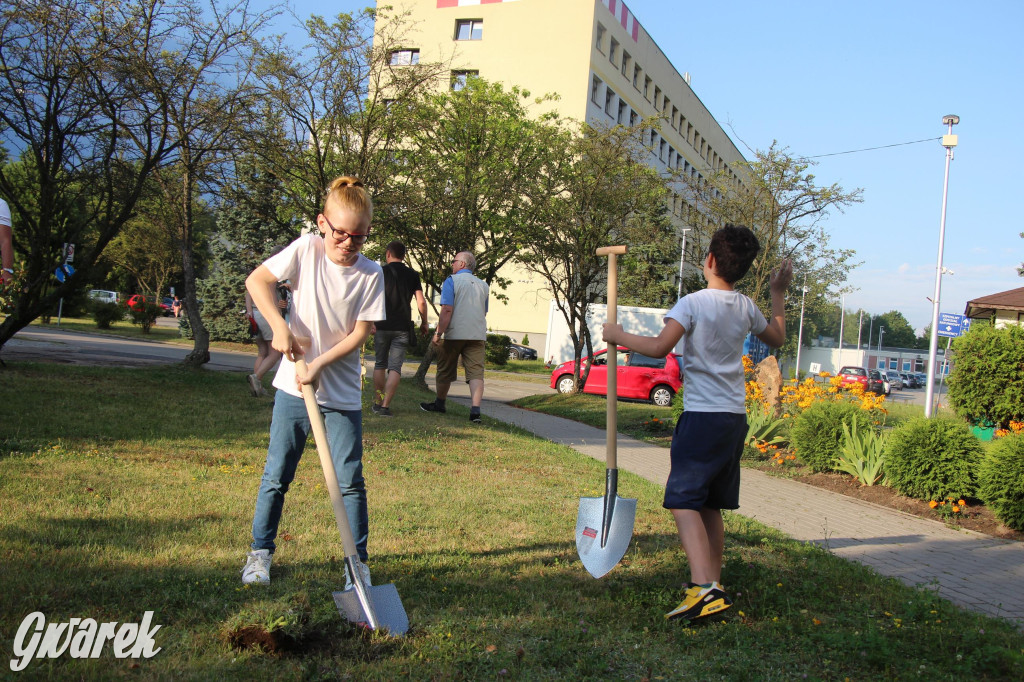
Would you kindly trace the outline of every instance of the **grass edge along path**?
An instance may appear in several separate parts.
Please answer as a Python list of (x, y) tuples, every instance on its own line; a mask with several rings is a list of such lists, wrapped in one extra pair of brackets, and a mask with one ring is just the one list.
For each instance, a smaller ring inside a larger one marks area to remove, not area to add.
[(670, 517), (660, 506), (661, 488), (623, 471), (619, 494), (640, 499), (633, 541), (622, 563), (603, 580), (593, 580), (579, 565), (572, 535), (580, 496), (601, 495), (603, 464), (488, 418), (480, 426), (469, 423), (466, 408), (450, 402), (448, 415), (424, 415), (416, 404), (428, 396), (402, 384), (391, 420), (364, 413), (365, 466), (370, 500), (370, 564), (376, 584), (394, 581), (413, 625), (409, 636), (396, 640), (354, 629), (338, 615), (329, 594), (343, 585), (342, 553), (313, 445), (309, 444), (287, 502), (270, 587), (242, 587), (239, 578), (270, 421), (269, 401), (248, 397), (238, 374), (164, 368), (125, 370), (11, 362), (0, 381), (0, 553), (5, 569), (0, 600), (0, 649), (10, 653), (20, 621), (35, 610), (57, 623), (73, 618), (136, 623), (151, 609), (161, 652), (149, 660), (116, 660), (108, 646), (96, 661), (64, 657), (32, 661), (26, 674), (54, 679), (124, 677), (329, 679), (794, 679), (900, 679), (928, 677), (1010, 680), (1024, 676), (1024, 635), (1002, 621), (962, 611), (926, 591), (911, 589), (735, 514), (728, 514), (725, 583), (737, 601), (719, 620), (690, 624), (664, 622), (661, 615), (678, 601), (686, 569)]

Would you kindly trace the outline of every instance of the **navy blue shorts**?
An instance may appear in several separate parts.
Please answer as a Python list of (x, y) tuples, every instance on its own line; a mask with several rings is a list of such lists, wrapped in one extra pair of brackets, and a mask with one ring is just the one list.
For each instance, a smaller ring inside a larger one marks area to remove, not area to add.
[(746, 414), (712, 412), (683, 412), (677, 423), (670, 448), (671, 466), (663, 504), (664, 508), (699, 510), (705, 507), (713, 509), (737, 509), (739, 505), (740, 460), (747, 431)]

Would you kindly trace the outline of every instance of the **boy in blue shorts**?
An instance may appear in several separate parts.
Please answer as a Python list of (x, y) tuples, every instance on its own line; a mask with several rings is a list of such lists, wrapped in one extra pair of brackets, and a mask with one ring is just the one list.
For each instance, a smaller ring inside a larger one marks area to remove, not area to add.
[(739, 508), (740, 458), (747, 430), (742, 350), (744, 338), (750, 331), (771, 347), (780, 347), (785, 339), (784, 295), (792, 280), (792, 263), (786, 259), (770, 277), (772, 308), (770, 323), (748, 297), (734, 290), (734, 284), (744, 276), (761, 248), (756, 237), (748, 227), (728, 225), (715, 232), (702, 268), (708, 288), (681, 298), (666, 315), (664, 329), (656, 338), (625, 333), (620, 325), (603, 325), (604, 342), (622, 345), (650, 357), (665, 357), (685, 335), (682, 365), (685, 381), (684, 410), (676, 426), (671, 445), (671, 466), (663, 506), (672, 512), (691, 571), (683, 601), (664, 618), (694, 620), (726, 609), (733, 603), (720, 584), (724, 549), (724, 527), (721, 510)]

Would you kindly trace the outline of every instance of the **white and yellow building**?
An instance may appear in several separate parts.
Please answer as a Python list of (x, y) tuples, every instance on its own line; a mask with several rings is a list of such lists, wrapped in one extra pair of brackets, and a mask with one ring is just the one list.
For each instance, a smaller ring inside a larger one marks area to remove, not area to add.
[[(536, 95), (556, 93), (561, 97), (551, 104), (563, 117), (607, 124), (631, 125), (647, 117), (661, 116), (662, 125), (647, 132), (651, 166), (666, 170), (671, 168), (699, 179), (713, 170), (732, 174), (732, 167), (743, 160), (741, 153), (690, 87), (688, 74), (680, 74), (629, 9), (621, 0), (392, 0), (393, 14), (407, 11), (410, 27), (406, 43), (392, 53), (392, 64), (445, 61), (451, 58), (451, 75), (441, 87), (458, 88), (468, 75), (525, 89)], [(540, 277), (516, 268), (506, 274), (513, 284), (506, 292), (508, 304), (492, 299), (487, 319), (489, 330), (508, 334), (517, 342), (528, 332), (531, 346), (542, 350), (548, 329), (550, 292)], [(686, 200), (676, 193), (669, 202), (682, 241)], [(691, 253), (686, 263), (696, 265)]]

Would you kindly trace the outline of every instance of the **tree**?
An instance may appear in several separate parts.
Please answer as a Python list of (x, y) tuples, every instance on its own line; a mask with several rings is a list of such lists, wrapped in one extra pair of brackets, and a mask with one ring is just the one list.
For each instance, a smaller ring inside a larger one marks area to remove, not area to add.
[[(532, 100), (527, 92), (471, 77), (462, 89), (423, 93), (407, 114), (412, 122), (399, 157), (404, 172), (393, 179), (393, 204), (375, 214), (375, 227), (383, 232), (381, 242), (391, 237), (403, 240), (412, 259), (418, 264), (425, 291), (438, 291), (451, 270), (452, 259), (461, 250), (473, 251), (477, 261), (476, 276), (500, 289), (506, 283), (498, 274), (527, 244), (541, 222), (550, 192), (548, 164), (559, 139), (553, 115), (531, 116), (529, 106)], [(427, 354), (416, 375), (417, 381), (422, 381), (433, 355)]]
[(915, 344), (917, 337), (913, 329), (902, 313), (893, 310), (876, 317), (875, 331), (880, 327), (885, 328), (882, 337), (882, 345), (893, 347), (913, 348)]
[(405, 64), (391, 58), (394, 51), (408, 43), (405, 14), (369, 9), (357, 14), (339, 14), (332, 23), (314, 15), (303, 24), (309, 39), (308, 47), (298, 53), (278, 44), (261, 50), (259, 68), (261, 88), (271, 110), (270, 115), (256, 118), (245, 147), (259, 162), (261, 172), (275, 177), (283, 184), (292, 213), (309, 221), (319, 213), (325, 188), (341, 172), (361, 178), (373, 196), (377, 214), (400, 208), (389, 208), (389, 181), (400, 170), (396, 165), (396, 153), (405, 139), (406, 110), (423, 89), (433, 89), (442, 75), (448, 75), (447, 63)]
[(167, 170), (155, 176), (169, 206), (167, 219), (174, 225), (181, 256), (184, 279), (184, 307), (194, 340), (193, 350), (185, 359), (185, 364), (196, 368), (209, 360), (209, 334), (201, 319), (196, 292), (197, 266), (195, 254), (196, 237), (195, 202), (201, 192), (214, 190), (230, 168), (229, 161), (237, 144), (253, 126), (245, 122), (255, 113), (259, 95), (254, 85), (255, 63), (253, 37), (271, 17), (270, 13), (250, 14), (246, 0), (233, 5), (220, 6), (213, 0), (206, 7), (196, 0), (180, 0), (176, 5), (164, 7), (162, 30), (149, 35), (142, 46), (145, 59), (136, 76), (165, 124), (172, 151), (166, 163)]
[[(713, 231), (729, 222), (749, 226), (760, 240), (762, 251), (747, 276), (738, 283), (737, 288), (752, 298), (763, 311), (770, 308), (769, 276), (782, 260), (788, 257), (794, 261), (795, 283), (800, 284), (806, 274), (807, 304), (811, 309), (848, 291), (845, 285), (848, 272), (860, 264), (853, 261), (854, 250), (829, 248), (829, 233), (823, 228), (829, 212), (861, 201), (861, 190), (846, 191), (839, 185), (819, 186), (810, 170), (814, 163), (791, 155), (774, 142), (767, 150), (752, 151), (754, 159), (690, 175), (676, 172), (674, 180), (683, 188), (683, 198), (692, 204), (687, 216), (694, 230), (688, 236), (688, 241), (698, 253), (708, 248)], [(787, 325), (798, 324), (799, 306), (789, 305), (787, 312)], [(786, 349), (795, 347), (795, 340), (790, 342), (787, 335)]]
[(577, 363), (574, 379), (578, 392), (585, 384), (591, 366), (581, 369), (579, 361), (584, 355), (593, 356), (593, 346), (586, 320), (589, 303), (607, 299), (603, 287), (607, 271), (607, 259), (596, 255), (597, 247), (620, 243), (631, 244), (660, 243), (669, 234), (663, 206), (667, 195), (666, 181), (647, 163), (649, 151), (642, 141), (644, 126), (600, 128), (584, 125), (577, 134), (563, 134), (558, 149), (565, 149), (565, 157), (549, 165), (549, 181), (557, 191), (547, 202), (546, 220), (538, 224), (518, 257), (525, 267), (543, 277), (552, 291), (556, 305), (567, 323)]
[[(130, 74), (141, 65), (140, 42), (154, 25), (150, 4), (137, 0), (115, 3), (88, 0), (26, 0), (4, 4), (0, 10), (0, 121), (5, 152), (13, 151), (17, 161), (0, 166), (0, 190), (14, 211), (15, 249), (22, 268), (18, 294), (8, 317), (0, 326), (0, 347), (19, 330), (88, 283), (100, 254), (131, 218), (149, 177), (170, 152), (166, 132)], [(52, 278), (64, 243), (76, 243), (75, 275), (57, 286)]]

